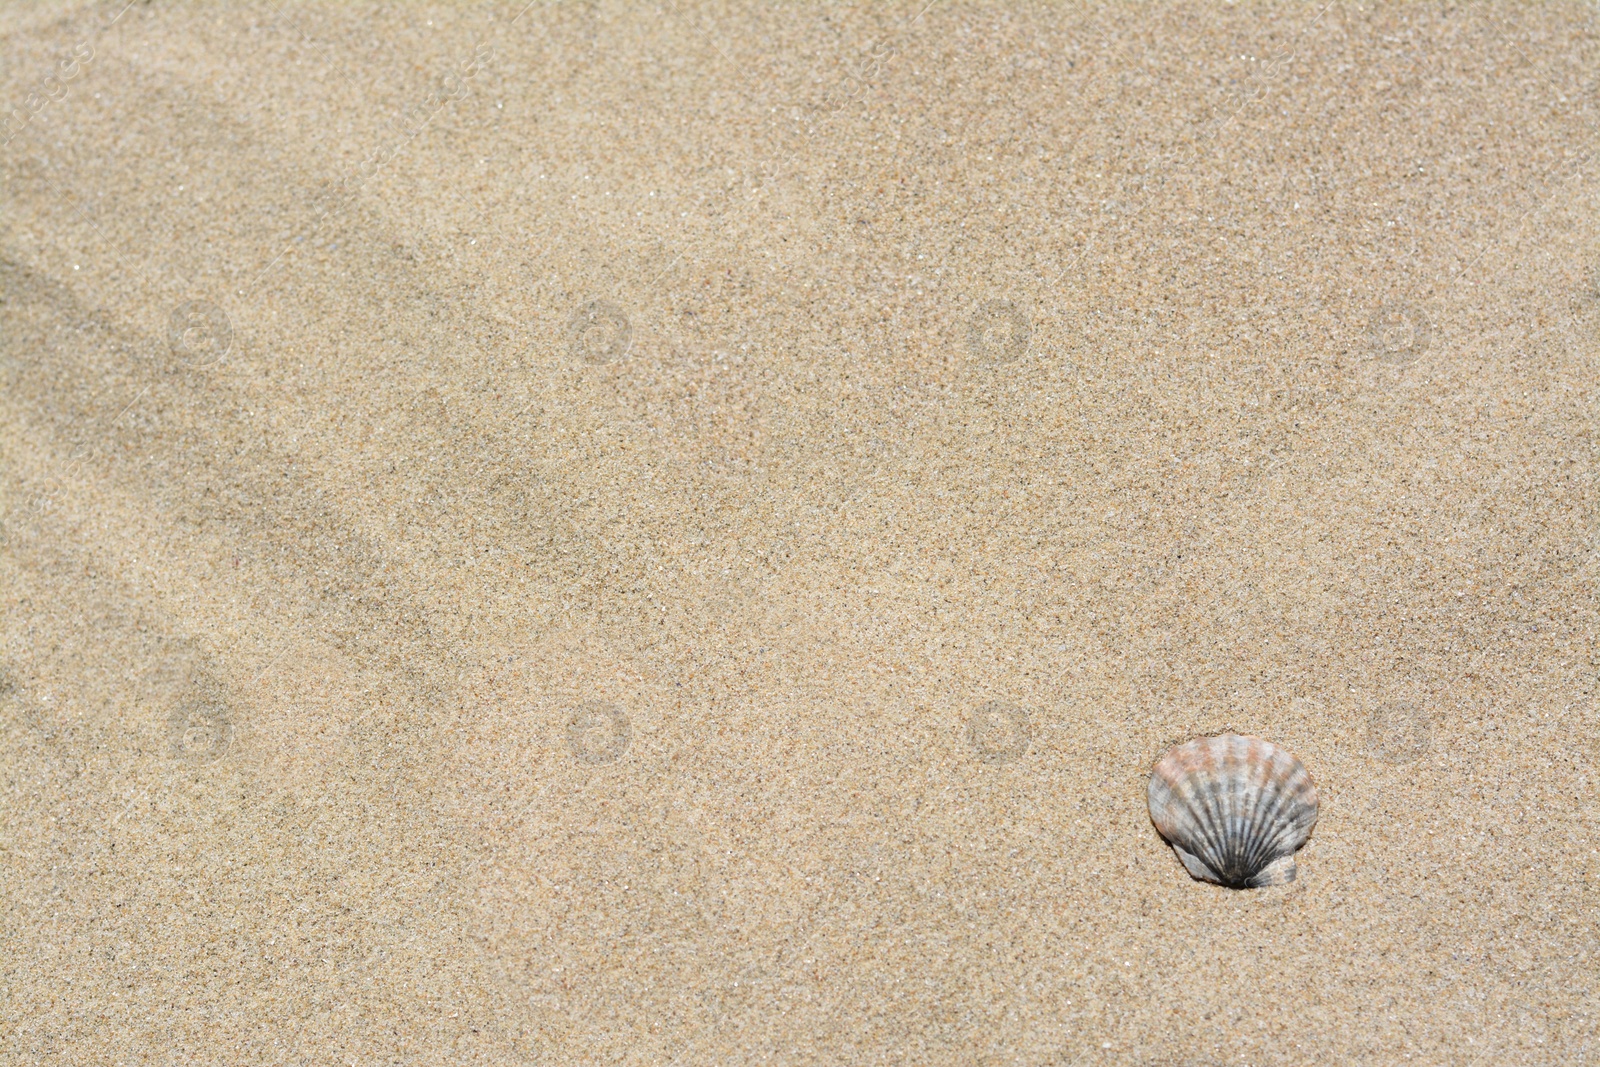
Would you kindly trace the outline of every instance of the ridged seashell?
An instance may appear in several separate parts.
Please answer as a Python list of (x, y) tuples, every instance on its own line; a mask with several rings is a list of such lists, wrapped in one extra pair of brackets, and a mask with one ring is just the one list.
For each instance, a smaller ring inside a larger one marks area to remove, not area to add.
[(1148, 802), (1152, 821), (1193, 877), (1232, 888), (1250, 888), (1287, 883), (1295, 878), (1294, 853), (1305, 843), (1318, 816), (1318, 793), (1312, 778), (1298, 758), (1260, 737), (1227, 734), (1193, 740), (1170, 750), (1154, 766), (1148, 787)]

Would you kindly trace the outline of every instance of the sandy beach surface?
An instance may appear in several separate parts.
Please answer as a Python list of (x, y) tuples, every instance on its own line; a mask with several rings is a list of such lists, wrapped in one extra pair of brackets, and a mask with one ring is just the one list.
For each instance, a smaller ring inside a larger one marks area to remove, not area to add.
[[(1600, 1061), (1597, 647), (1600, 423), (1600, 24), (1591, 4), (639, 4), (17, 3), (0, 12), (0, 1059), (3, 1064), (1046, 1065), (1576, 1064)], [(1144, 794), (1152, 763), (1174, 743), (1227, 730), (1264, 736), (1300, 756), (1320, 787), (1321, 815), (1289, 886), (1237, 892), (1192, 880), (1151, 825)]]

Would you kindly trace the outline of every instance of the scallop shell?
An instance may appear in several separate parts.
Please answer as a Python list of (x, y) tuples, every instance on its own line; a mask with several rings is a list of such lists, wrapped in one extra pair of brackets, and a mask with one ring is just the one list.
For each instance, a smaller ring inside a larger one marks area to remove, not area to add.
[(1169, 750), (1155, 765), (1147, 788), (1151, 819), (1193, 877), (1232, 888), (1250, 888), (1287, 883), (1295, 878), (1294, 852), (1305, 843), (1318, 816), (1318, 794), (1314, 782), (1299, 758), (1260, 737), (1225, 734), (1192, 741)]

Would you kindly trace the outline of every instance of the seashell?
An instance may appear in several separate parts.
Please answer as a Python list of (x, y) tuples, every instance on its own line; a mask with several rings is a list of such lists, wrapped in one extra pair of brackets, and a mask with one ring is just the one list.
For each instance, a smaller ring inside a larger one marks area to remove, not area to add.
[(1318, 793), (1312, 778), (1299, 759), (1286, 750), (1259, 737), (1227, 734), (1193, 740), (1170, 750), (1154, 766), (1147, 790), (1151, 820), (1194, 878), (1238, 889), (1284, 884), (1295, 879), (1294, 853), (1305, 843), (1318, 816)]

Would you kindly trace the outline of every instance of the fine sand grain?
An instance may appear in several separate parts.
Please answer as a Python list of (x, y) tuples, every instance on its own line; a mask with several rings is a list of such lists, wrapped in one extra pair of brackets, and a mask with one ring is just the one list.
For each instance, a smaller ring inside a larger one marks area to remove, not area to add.
[[(13, 3), (0, 17), (0, 871), (0, 1064), (1056, 1065), (1579, 1064), (1600, 1059), (1597, 679), (1600, 32), (1592, 5), (817, 5)], [(1290, 886), (1241, 893), (1190, 880), (1148, 820), (1145, 776), (1168, 745), (1224, 729), (1264, 736), (1300, 756), (1321, 788), (1321, 816)]]

